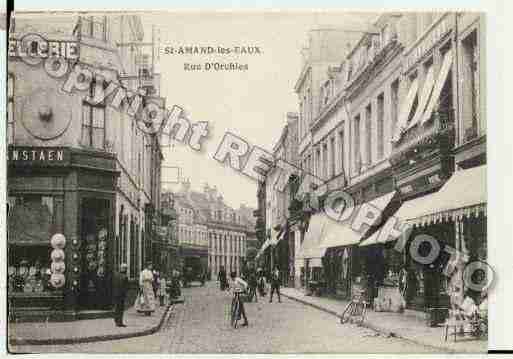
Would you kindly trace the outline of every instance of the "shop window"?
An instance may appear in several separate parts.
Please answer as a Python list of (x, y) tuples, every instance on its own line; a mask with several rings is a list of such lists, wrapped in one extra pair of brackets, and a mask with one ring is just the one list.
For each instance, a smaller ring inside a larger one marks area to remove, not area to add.
[(63, 227), (63, 200), (61, 196), (29, 195), (14, 195), (8, 198), (8, 280), (9, 293), (29, 293), (50, 291), (54, 289), (49, 285), (50, 273), (50, 255), (51, 251), (50, 240), (55, 233), (62, 233)]
[(8, 144), (13, 144), (14, 142), (15, 129), (14, 106), (15, 79), (13, 74), (9, 72), (8, 76), (7, 99), (7, 138)]
[(112, 270), (109, 267), (109, 252), (111, 249), (109, 245), (109, 230), (110, 226), (109, 219), (109, 212), (110, 208), (108, 200), (89, 198), (83, 198), (81, 206), (81, 223), (80, 230), (82, 247), (81, 245), (82, 256), (80, 284), (79, 304), (83, 307), (94, 308), (103, 308), (111, 302), (108, 294), (109, 290), (107, 281), (108, 273)]
[[(8, 225), (9, 242), (18, 243), (44, 243), (49, 245), (49, 241), (51, 236), (59, 231), (62, 231), (62, 196), (59, 200), (52, 196), (34, 195), (9, 196), (9, 214)], [(59, 208), (55, 208), (59, 202)]]

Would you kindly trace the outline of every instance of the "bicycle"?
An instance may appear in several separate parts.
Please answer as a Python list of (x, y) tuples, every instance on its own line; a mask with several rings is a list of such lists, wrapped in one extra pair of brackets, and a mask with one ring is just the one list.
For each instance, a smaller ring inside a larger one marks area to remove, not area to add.
[(231, 310), (231, 325), (235, 330), (237, 327), (237, 323), (241, 318), (241, 313), (240, 309), (241, 305), (240, 300), (240, 292), (234, 292), (234, 297), (232, 301)]
[(351, 318), (358, 318), (358, 321), (352, 321), (360, 325), (362, 324), (365, 318), (366, 311), (368, 303), (363, 299), (363, 295), (364, 291), (360, 290), (360, 291), (356, 292), (340, 316), (340, 320), (341, 324), (344, 324), (351, 320)]

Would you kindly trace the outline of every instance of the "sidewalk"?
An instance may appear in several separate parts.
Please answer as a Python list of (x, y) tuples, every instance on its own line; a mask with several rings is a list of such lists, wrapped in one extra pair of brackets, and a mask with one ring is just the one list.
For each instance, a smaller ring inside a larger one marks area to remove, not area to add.
[[(454, 342), (452, 338), (448, 338), (447, 343), (444, 339), (445, 327), (438, 327), (432, 328), (427, 326), (425, 320), (413, 315), (397, 313), (381, 312), (375, 312), (371, 310), (367, 312), (363, 326), (384, 334), (388, 336), (395, 336), (414, 343), (430, 347), (436, 348), (444, 352), (456, 352), (479, 353), (487, 352), (488, 348), (487, 339), (481, 340), (473, 339), (466, 337), (458, 338), (458, 342)], [(293, 288), (280, 288), (281, 294), (288, 298), (316, 308), (339, 317), (348, 302), (329, 298), (307, 296), (302, 292)]]
[(116, 327), (112, 318), (108, 318), (85, 320), (80, 320), (68, 322), (37, 322), (9, 323), (8, 327), (9, 345), (56, 345), (80, 343), (120, 339), (147, 335), (152, 334), (158, 331), (164, 323), (171, 306), (161, 307), (157, 306), (156, 311), (149, 317), (135, 311), (134, 306), (125, 311), (124, 318), (124, 322), (128, 327)]

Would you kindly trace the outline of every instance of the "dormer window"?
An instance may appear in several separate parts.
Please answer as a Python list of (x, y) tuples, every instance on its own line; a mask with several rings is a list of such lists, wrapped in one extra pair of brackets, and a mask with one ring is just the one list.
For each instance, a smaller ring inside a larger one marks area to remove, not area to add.
[(81, 24), (81, 36), (88, 37), (104, 41), (108, 40), (107, 39), (106, 27), (107, 20), (107, 16), (89, 16), (80, 18)]

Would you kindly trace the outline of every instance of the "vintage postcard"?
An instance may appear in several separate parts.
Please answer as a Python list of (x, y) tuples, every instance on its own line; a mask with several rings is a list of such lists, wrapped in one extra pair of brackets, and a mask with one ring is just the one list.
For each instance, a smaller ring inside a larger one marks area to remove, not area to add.
[(7, 75), (7, 250), (8, 350), (13, 353), (81, 352), (86, 353), (481, 353), (488, 351), (488, 295), (496, 273), (487, 261), (487, 138), (485, 49), (486, 29), (484, 12), (217, 11), (174, 11), (144, 12), (14, 12), (8, 22)]

